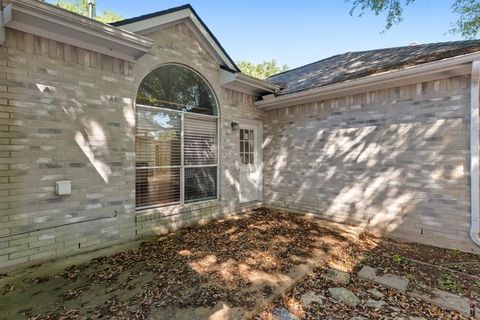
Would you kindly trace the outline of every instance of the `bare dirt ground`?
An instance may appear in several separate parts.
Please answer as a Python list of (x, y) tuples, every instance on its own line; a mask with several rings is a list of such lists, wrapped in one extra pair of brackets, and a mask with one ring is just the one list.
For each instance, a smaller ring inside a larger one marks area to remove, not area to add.
[[(333, 267), (346, 271), (357, 271), (364, 262), (392, 273), (415, 274), (418, 281), (447, 290), (458, 292), (470, 297), (478, 297), (479, 283), (471, 279), (478, 279), (480, 258), (474, 255), (424, 246), (419, 248), (413, 245), (378, 239), (365, 235), (359, 238), (348, 228), (339, 231), (323, 221), (278, 211), (259, 209), (235, 219), (228, 219), (190, 228), (144, 243), (138, 248), (94, 259), (87, 263), (73, 265), (54, 273), (36, 275), (34, 267), (26, 278), (8, 274), (0, 279), (0, 319), (213, 319), (272, 318), (271, 311), (277, 305), (290, 306), (298, 317), (316, 319), (336, 319), (338, 315), (348, 311), (352, 316), (364, 307), (349, 308), (329, 300), (326, 290), (331, 284), (317, 276), (322, 268)], [(387, 289), (384, 293), (393, 308), (405, 309), (408, 315), (421, 314), (415, 310), (432, 310), (420, 313), (428, 319), (450, 318), (463, 319), (458, 315), (449, 313), (411, 298), (407, 299)], [(323, 293), (328, 301), (322, 306), (313, 303), (308, 309), (294, 306), (300, 292), (313, 289)], [(353, 275), (350, 289), (362, 294), (372, 285), (359, 282)], [(412, 265), (411, 261), (425, 259), (425, 268), (441, 264), (449, 269), (425, 269), (423, 264)], [(387, 319), (391, 314), (382, 318), (382, 310), (373, 310), (380, 315), (370, 317), (374, 319)], [(431, 255), (424, 255), (426, 249), (431, 251)], [(425, 278), (420, 272), (429, 273)]]

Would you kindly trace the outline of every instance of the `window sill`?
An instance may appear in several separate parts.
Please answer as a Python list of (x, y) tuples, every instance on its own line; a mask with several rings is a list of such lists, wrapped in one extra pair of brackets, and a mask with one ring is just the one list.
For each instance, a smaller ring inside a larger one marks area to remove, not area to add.
[(155, 207), (149, 208), (143, 208), (136, 210), (136, 216), (147, 216), (154, 215), (160, 217), (165, 217), (182, 214), (193, 209), (201, 209), (209, 206), (213, 204), (217, 204), (221, 202), (221, 200), (217, 198), (211, 199), (203, 201), (186, 203), (182, 204), (173, 204)]

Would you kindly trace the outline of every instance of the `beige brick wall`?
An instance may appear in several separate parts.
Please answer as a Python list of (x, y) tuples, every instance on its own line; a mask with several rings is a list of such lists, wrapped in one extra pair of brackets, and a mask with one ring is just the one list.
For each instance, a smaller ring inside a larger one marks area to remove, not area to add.
[(155, 67), (168, 63), (177, 63), (191, 67), (202, 75), (211, 86), (216, 94), (220, 107), (220, 134), (219, 138), (220, 148), (220, 185), (219, 189), (220, 201), (211, 201), (204, 203), (148, 210), (137, 213), (137, 234), (163, 233), (170, 230), (239, 211), (238, 176), (239, 155), (238, 140), (239, 131), (233, 132), (230, 123), (241, 119), (258, 120), (263, 120), (263, 112), (254, 106), (254, 98), (245, 94), (220, 87), (220, 72), (219, 65), (202, 46), (195, 36), (185, 24), (179, 24), (172, 27), (145, 35), (154, 40), (154, 47), (150, 53), (140, 59), (135, 67), (136, 77), (136, 86), (140, 85), (141, 80)]
[[(265, 121), (265, 150), (264, 197), (267, 204), (294, 210), (313, 212), (324, 218), (360, 225), (404, 239), (469, 250), (477, 250), (468, 238), (469, 216), (469, 116), (468, 112), (469, 84), (467, 76), (416, 84), (270, 111), (265, 115), (253, 105), (254, 97), (219, 87), (220, 67), (185, 25), (180, 24), (148, 35), (155, 41), (152, 50), (135, 64), (46, 39), (7, 29), (7, 44), (0, 47), (0, 269), (7, 267), (105, 247), (146, 235), (157, 234), (242, 210), (238, 202), (238, 132), (231, 131), (230, 122), (244, 119)], [(134, 149), (135, 112), (134, 102), (138, 85), (152, 69), (166, 63), (179, 63), (193, 68), (205, 77), (217, 95), (220, 107), (220, 200), (137, 212), (134, 203), (135, 182)], [(63, 179), (72, 180), (72, 196), (61, 197), (54, 195), (54, 182)]]
[[(230, 123), (234, 118), (261, 119), (263, 114), (254, 107), (252, 97), (219, 87), (220, 66), (206, 52), (185, 25), (181, 24), (149, 35), (156, 41), (151, 53), (143, 57), (135, 64), (28, 34), (7, 29), (7, 44), (0, 48), (0, 268), (101, 248), (149, 234), (156, 233), (237, 211), (239, 206), (235, 181), (238, 181), (236, 149), (237, 133), (231, 132)], [(134, 147), (135, 114), (134, 101), (139, 83), (148, 72), (159, 65), (172, 62), (180, 63), (191, 67), (201, 73), (213, 87), (220, 104), (221, 175), (220, 200), (194, 205), (173, 207), (136, 213), (134, 201), (135, 184)], [(54, 183), (59, 180), (72, 180), (72, 194), (64, 197), (54, 195)], [(81, 222), (99, 218), (104, 219), (87, 222)]]
[(268, 205), (315, 213), (323, 218), (364, 226), (370, 230), (406, 240), (466, 250), (480, 251), (469, 239), (470, 213), (469, 162), (469, 76), (420, 83), (280, 109), (267, 112), (265, 120), (265, 200)]

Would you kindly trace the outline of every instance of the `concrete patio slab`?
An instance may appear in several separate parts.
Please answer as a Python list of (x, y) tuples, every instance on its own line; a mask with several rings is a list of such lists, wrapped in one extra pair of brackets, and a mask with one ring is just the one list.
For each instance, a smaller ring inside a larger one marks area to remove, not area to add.
[(414, 297), (433, 304), (438, 306), (444, 309), (455, 311), (460, 313), (465, 316), (470, 317), (471, 308), (469, 299), (460, 297), (460, 296), (447, 292), (441, 290), (435, 289), (426, 288), (426, 292), (428, 289), (428, 293), (415, 290), (407, 293), (408, 294)]
[(358, 274), (359, 278), (377, 283), (390, 288), (398, 290), (404, 292), (406, 291), (409, 283), (409, 280), (403, 277), (396, 276), (391, 274), (379, 275), (376, 269), (368, 266), (364, 266)]

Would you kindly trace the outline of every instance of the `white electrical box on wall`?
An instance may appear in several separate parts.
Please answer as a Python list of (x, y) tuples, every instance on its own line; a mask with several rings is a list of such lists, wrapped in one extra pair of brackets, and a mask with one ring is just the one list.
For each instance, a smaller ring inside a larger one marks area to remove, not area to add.
[(67, 180), (62, 180), (64, 181), (57, 181), (55, 185), (55, 191), (57, 195), (70, 195), (71, 193), (71, 181)]

